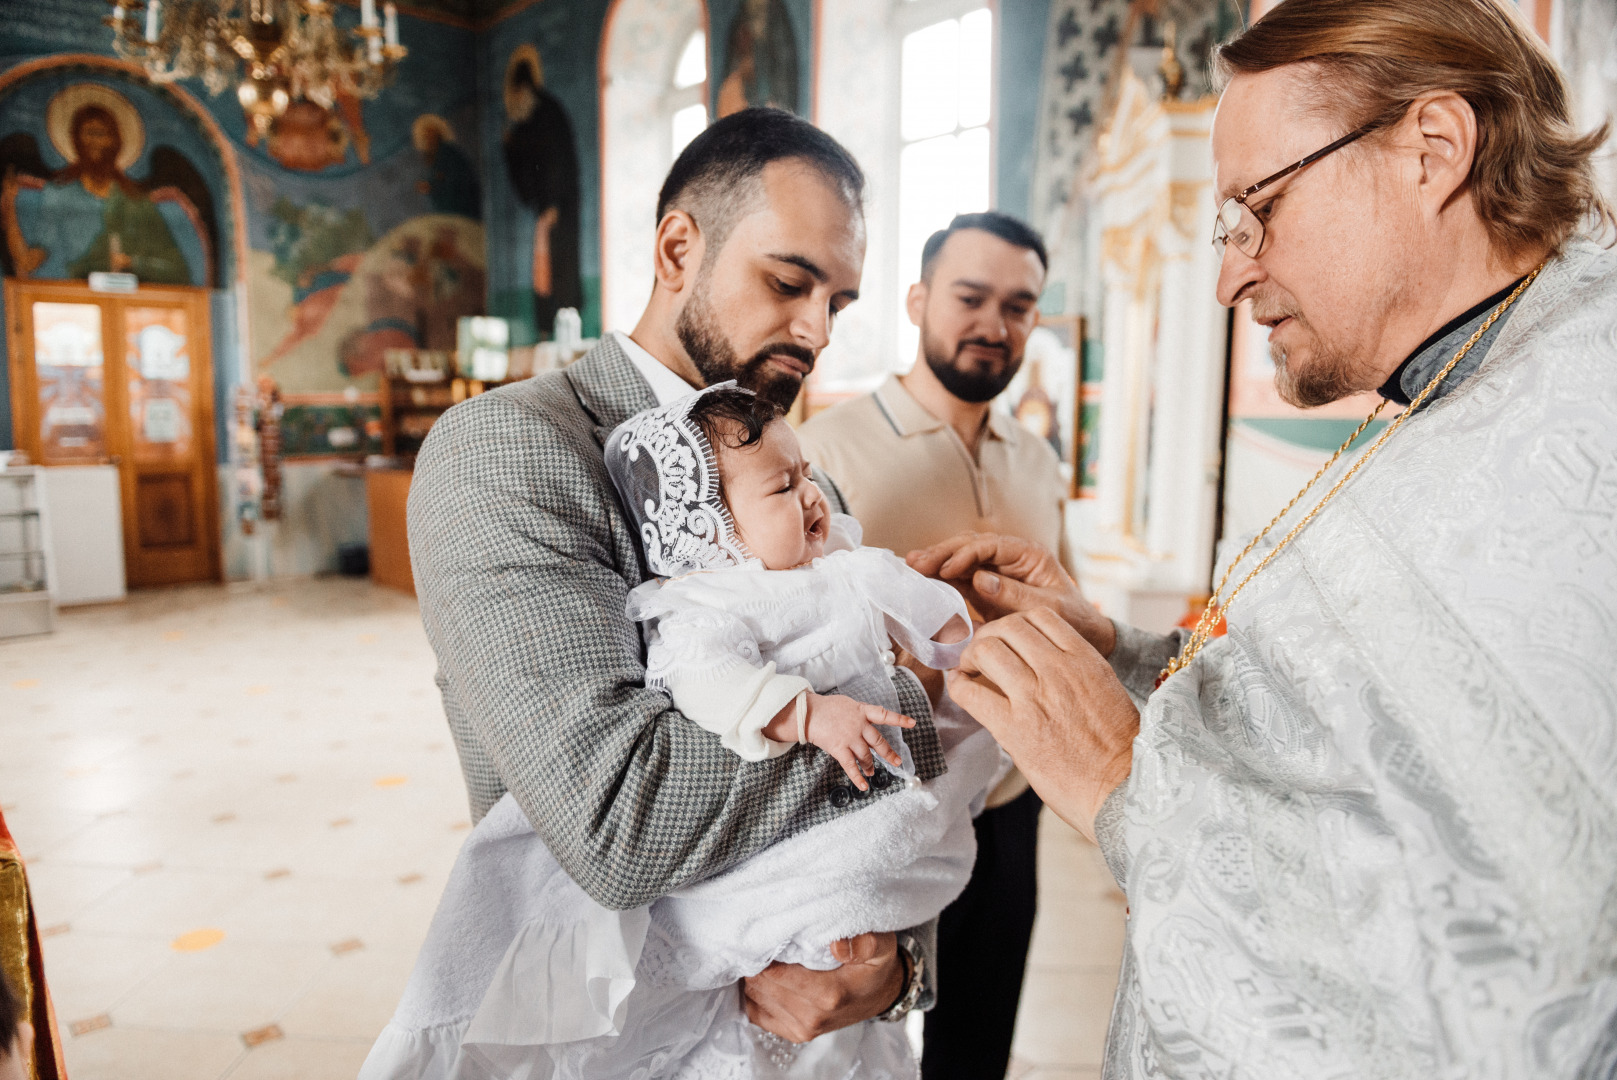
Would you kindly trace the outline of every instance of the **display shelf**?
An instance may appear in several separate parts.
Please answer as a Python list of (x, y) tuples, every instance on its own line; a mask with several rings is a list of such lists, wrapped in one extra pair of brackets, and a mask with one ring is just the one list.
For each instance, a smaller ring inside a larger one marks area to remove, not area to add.
[(42, 508), (40, 477), (36, 466), (0, 469), (0, 638), (46, 633), (54, 628), (54, 600), (50, 591), (49, 559)]

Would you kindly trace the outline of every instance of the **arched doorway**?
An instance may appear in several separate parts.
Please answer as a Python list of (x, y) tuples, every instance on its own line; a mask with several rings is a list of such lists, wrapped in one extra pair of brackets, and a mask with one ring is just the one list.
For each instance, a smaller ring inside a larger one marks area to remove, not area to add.
[[(115, 473), (124, 547), (126, 580), (135, 586), (218, 579), (220, 571), (213, 363), (217, 350), (234, 351), (238, 327), (234, 291), (244, 267), (241, 186), (233, 153), (207, 110), (179, 88), (154, 86), (127, 64), (97, 56), (65, 55), (22, 64), (0, 77), (0, 172), (5, 178), (0, 207), (5, 252), (9, 413), (14, 444), (42, 466)], [(109, 271), (135, 275), (138, 290), (108, 295), (85, 284), (86, 275)]]
[(616, 0), (607, 16), (601, 47), (602, 306), (603, 330), (631, 330), (649, 297), (653, 278), (652, 255), (657, 194), (677, 151), (707, 124), (707, 12), (703, 0)]

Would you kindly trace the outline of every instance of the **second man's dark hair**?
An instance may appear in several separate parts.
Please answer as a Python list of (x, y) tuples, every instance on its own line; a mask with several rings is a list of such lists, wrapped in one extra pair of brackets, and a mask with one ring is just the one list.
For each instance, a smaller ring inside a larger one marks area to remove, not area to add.
[(743, 449), (759, 444), (767, 425), (785, 414), (777, 404), (748, 390), (736, 387), (707, 391), (693, 404), (687, 416), (696, 424), (716, 452), (721, 447), (729, 449)]
[(675, 161), (660, 191), (656, 217), (659, 224), (672, 208), (688, 212), (705, 234), (712, 250), (721, 247), (735, 221), (756, 208), (764, 168), (774, 161), (797, 160), (816, 170), (833, 185), (848, 206), (861, 211), (866, 179), (857, 161), (836, 139), (793, 113), (774, 108), (749, 108), (719, 119), (691, 141)]
[(1017, 218), (995, 211), (987, 211), (957, 215), (946, 228), (932, 234), (923, 247), (921, 273), (922, 280), (929, 281), (936, 260), (947, 240), (956, 233), (968, 229), (984, 231), (1014, 245), (1034, 252), (1046, 272), (1049, 267), (1048, 254), (1042, 238), (1038, 232)]

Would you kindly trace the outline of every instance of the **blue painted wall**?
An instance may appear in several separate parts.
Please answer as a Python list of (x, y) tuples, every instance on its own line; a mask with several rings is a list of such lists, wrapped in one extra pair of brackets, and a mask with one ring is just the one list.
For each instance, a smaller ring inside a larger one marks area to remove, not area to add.
[(995, 170), (996, 209), (1025, 220), (1030, 220), (1038, 121), (1043, 78), (1041, 71), (1051, 0), (999, 0), (998, 108)]
[(507, 176), (502, 139), (507, 126), (503, 98), (503, 78), (510, 55), (519, 45), (532, 44), (540, 54), (546, 89), (560, 101), (571, 121), (579, 162), (582, 199), (580, 215), (580, 264), (585, 296), (584, 335), (597, 336), (600, 326), (600, 186), (598, 53), (609, 0), (570, 0), (566, 3), (541, 2), (502, 20), (482, 32), (476, 46), (477, 104), (480, 120), (489, 282), (489, 313), (513, 318), (514, 345), (532, 344), (539, 330), (531, 324), (532, 286), (531, 243), (536, 216), (517, 201)]

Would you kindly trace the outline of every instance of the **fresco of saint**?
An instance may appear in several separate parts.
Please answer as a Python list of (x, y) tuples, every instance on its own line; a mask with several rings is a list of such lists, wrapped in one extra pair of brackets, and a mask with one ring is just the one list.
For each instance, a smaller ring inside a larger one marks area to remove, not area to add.
[(56, 94), (46, 112), (49, 139), (68, 164), (53, 172), (46, 168), (33, 135), (18, 131), (0, 141), (0, 221), (6, 241), (7, 271), (15, 276), (48, 279), (83, 278), (96, 271), (130, 272), (145, 282), (157, 284), (207, 284), (211, 278), (215, 231), (210, 193), (192, 163), (168, 146), (153, 149), (150, 174), (144, 183), (132, 179), (125, 170), (141, 157), (145, 129), (132, 105), (122, 95), (100, 84), (77, 84)]
[(535, 328), (547, 338), (553, 330), (556, 313), (564, 306), (582, 310), (583, 298), (580, 257), (580, 213), (581, 197), (579, 165), (572, 126), (562, 103), (544, 88), (541, 62), (536, 49), (529, 44), (515, 48), (508, 63), (504, 86), (504, 100), (509, 126), (504, 137), (504, 153), (509, 179), (517, 200), (536, 215), (532, 253)]
[(789, 15), (782, 0), (743, 0), (743, 6), (732, 24), (726, 48), (725, 75), (720, 85), (716, 111), (721, 118), (749, 107), (773, 106), (797, 113), (799, 98), (798, 54)]
[(427, 196), (434, 212), (461, 215), (478, 221), (481, 216), (481, 194), (478, 176), (470, 158), (456, 141), (453, 129), (443, 117), (431, 113), (419, 115), (412, 126), (412, 141), (428, 170), (428, 176), (418, 183), (418, 190)]

